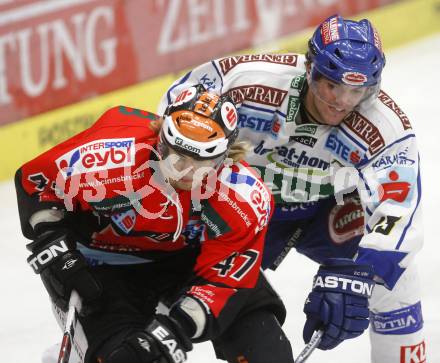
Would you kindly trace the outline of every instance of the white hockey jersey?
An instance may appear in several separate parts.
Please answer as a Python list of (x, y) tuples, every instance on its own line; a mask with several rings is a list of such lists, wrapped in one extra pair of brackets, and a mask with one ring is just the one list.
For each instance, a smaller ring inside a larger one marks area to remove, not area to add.
[(196, 68), (175, 82), (164, 96), (159, 107), (159, 114), (163, 114), (167, 105), (173, 101), (184, 88), (201, 82), (207, 89), (221, 94), (228, 93), (236, 104), (239, 112), (240, 139), (248, 140), (253, 146), (253, 150), (246, 160), (253, 166), (260, 170), (265, 181), (272, 191), (278, 206), (293, 203), (313, 201), (335, 195), (337, 202), (342, 202), (342, 194), (358, 189), (365, 216), (364, 234), (358, 248), (357, 262), (373, 264), (376, 273), (383, 281), (387, 287), (392, 288), (414, 255), (421, 247), (423, 238), (421, 220), (421, 189), (418, 152), (415, 135), (407, 117), (390, 96), (381, 91), (377, 99), (349, 114), (339, 126), (335, 127), (310, 123), (301, 111), (302, 96), (306, 87), (304, 55), (289, 54), (276, 54), (241, 55), (214, 60)]

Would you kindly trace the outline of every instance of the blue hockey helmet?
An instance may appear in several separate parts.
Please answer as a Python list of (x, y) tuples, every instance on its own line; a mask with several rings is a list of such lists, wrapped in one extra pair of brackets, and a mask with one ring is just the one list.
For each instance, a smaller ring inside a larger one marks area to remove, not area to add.
[(365, 19), (358, 21), (346, 20), (338, 15), (332, 15), (319, 25), (309, 42), (308, 58), (312, 63), (312, 79), (316, 75), (316, 71), (337, 83), (347, 84), (353, 86), (369, 86), (380, 85), (381, 75), (382, 70), (385, 64), (385, 59), (380, 38), (378, 33), (369, 20)]

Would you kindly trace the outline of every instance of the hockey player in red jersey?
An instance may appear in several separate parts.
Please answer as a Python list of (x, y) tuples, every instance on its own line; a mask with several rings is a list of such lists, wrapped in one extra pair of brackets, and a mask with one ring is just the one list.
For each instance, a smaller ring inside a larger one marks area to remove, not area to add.
[[(235, 107), (228, 96), (219, 96), (206, 92), (202, 85), (186, 88), (168, 108), (163, 119), (151, 113), (121, 106), (109, 109), (88, 129), (28, 162), (17, 171), (15, 180), (22, 231), (25, 237), (33, 241), (26, 246), (31, 253), (27, 263), (40, 275), (53, 303), (65, 311), (71, 291), (76, 289), (82, 300), (81, 323), (88, 341), (85, 362), (116, 363), (183, 363), (194, 342), (216, 339), (237, 316), (245, 314), (245, 301), (255, 299), (258, 304), (277, 311), (283, 320), (284, 308), (278, 297), (263, 280), (259, 273), (264, 239), (273, 202), (266, 186), (245, 163), (224, 158), (238, 159), (240, 148), (235, 145), (237, 115)], [(272, 345), (278, 349), (270, 354), (276, 361), (293, 362), (289, 342), (284, 337), (276, 319), (267, 324), (274, 337)], [(169, 315), (156, 314), (155, 310), (159, 301), (170, 304)]]

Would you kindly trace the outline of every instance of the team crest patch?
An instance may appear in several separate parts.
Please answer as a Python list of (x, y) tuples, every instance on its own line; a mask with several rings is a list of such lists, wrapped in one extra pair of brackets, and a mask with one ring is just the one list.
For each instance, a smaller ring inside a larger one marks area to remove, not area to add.
[(344, 205), (335, 205), (330, 212), (328, 226), (330, 236), (334, 243), (341, 244), (355, 237), (363, 234), (364, 222), (364, 213), (359, 199), (355, 197), (349, 197), (344, 199)]

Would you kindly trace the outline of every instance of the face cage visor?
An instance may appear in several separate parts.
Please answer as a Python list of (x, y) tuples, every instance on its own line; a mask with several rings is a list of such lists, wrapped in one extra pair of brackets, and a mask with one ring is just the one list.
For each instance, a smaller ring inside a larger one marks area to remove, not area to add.
[(370, 86), (359, 86), (339, 83), (328, 78), (317, 70), (312, 63), (310, 73), (307, 74), (308, 84), (314, 96), (324, 103), (339, 110), (351, 110), (370, 102), (377, 97), (380, 89), (380, 83)]

